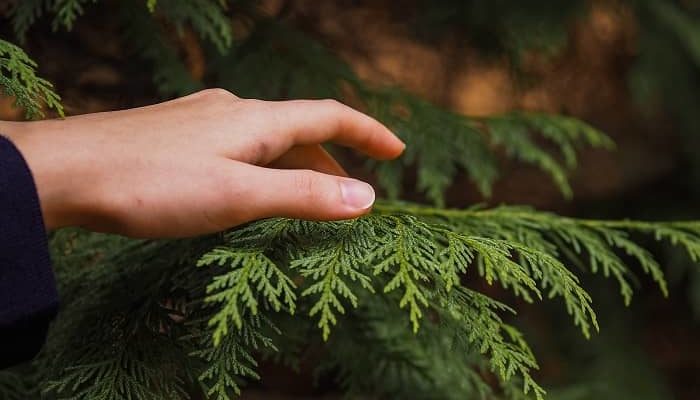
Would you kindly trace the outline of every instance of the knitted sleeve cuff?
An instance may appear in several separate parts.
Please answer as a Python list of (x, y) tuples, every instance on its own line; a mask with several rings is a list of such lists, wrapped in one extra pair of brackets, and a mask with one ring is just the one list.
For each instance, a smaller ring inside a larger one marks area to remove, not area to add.
[(50, 260), (46, 233), (37, 192), (31, 172), (21, 153), (9, 140), (0, 135), (0, 369), (32, 359), (39, 352), (45, 340), (49, 324), (56, 314), (58, 307), (58, 295)]

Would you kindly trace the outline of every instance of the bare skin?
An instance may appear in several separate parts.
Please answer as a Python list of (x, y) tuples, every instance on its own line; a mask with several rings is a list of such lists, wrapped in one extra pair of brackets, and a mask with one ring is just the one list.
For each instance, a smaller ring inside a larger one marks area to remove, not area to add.
[(168, 102), (140, 108), (36, 122), (0, 122), (0, 132), (13, 141), (25, 158), (34, 176), (47, 229), (69, 226), (81, 226), (94, 231), (112, 232), (135, 237), (182, 237), (215, 232), (257, 219), (274, 216), (319, 220), (353, 219), (369, 212), (374, 201), (374, 191), (370, 185), (348, 177), (340, 166), (319, 144), (330, 141), (354, 148), (376, 159), (393, 159), (402, 153), (405, 145), (385, 127), (374, 119), (332, 100), (306, 100), (275, 102), (241, 99), (222, 89), (210, 89)]

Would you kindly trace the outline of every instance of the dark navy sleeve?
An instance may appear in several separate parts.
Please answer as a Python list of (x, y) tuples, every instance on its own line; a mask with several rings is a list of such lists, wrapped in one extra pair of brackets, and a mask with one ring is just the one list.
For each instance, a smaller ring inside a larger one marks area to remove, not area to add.
[(48, 250), (47, 237), (35, 184), (30, 169), (19, 151), (9, 140), (0, 135), (0, 368), (5, 368), (31, 359), (38, 353), (45, 341), (49, 324), (56, 314), (58, 307), (58, 296)]

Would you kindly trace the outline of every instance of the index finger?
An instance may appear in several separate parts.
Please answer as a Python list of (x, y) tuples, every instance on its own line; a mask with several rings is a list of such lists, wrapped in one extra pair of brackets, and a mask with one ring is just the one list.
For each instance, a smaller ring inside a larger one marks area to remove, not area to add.
[(373, 118), (334, 100), (290, 100), (292, 101), (269, 102), (276, 126), (271, 133), (275, 134), (275, 140), (283, 140), (288, 149), (292, 146), (318, 144), (330, 141), (356, 149), (374, 158), (381, 159), (392, 159), (398, 157), (404, 150), (405, 144), (385, 126)]

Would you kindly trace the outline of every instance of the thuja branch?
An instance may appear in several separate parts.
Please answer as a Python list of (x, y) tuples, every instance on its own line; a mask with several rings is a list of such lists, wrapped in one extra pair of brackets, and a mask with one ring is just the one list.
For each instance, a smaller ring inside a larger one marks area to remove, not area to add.
[[(315, 222), (275, 219), (254, 223), (243, 229), (229, 233), (225, 244), (202, 258), (206, 260), (215, 255), (240, 260), (244, 266), (252, 248), (261, 249), (271, 266), (276, 265), (277, 270), (300, 275), (299, 286), (289, 289), (301, 292), (292, 302), (311, 302), (305, 308), (310, 318), (317, 318), (324, 339), (328, 339), (334, 326), (350, 315), (356, 315), (371, 297), (381, 297), (408, 311), (408, 318), (415, 332), (430, 322), (424, 316), (435, 314), (457, 319), (450, 324), (458, 330), (467, 334), (465, 342), (478, 349), (504, 383), (509, 381), (514, 370), (539, 397), (544, 393), (533, 381), (528, 371), (537, 365), (529, 351), (514, 346), (506, 337), (519, 337), (494, 314), (487, 320), (468, 317), (474, 310), (471, 297), (465, 297), (464, 274), (476, 273), (490, 284), (498, 284), (528, 302), (555, 297), (562, 299), (575, 324), (588, 336), (598, 325), (591, 298), (567, 264), (572, 260), (616, 279), (626, 303), (630, 301), (633, 289), (630, 280), (632, 271), (620, 254), (625, 254), (638, 262), (642, 270), (658, 282), (663, 292), (667, 291), (662, 270), (652, 254), (632, 240), (628, 234), (635, 232), (650, 234), (657, 240), (665, 239), (683, 246), (695, 260), (700, 253), (700, 224), (696, 222), (655, 222), (589, 220), (563, 217), (522, 207), (501, 207), (490, 209), (443, 209), (404, 203), (378, 203), (373, 214), (353, 221)], [(267, 311), (277, 311), (278, 293), (262, 290), (268, 285), (261, 283), (238, 294), (236, 287), (219, 278), (213, 278), (221, 283), (208, 298), (217, 300), (222, 309), (215, 318), (213, 335), (221, 337), (220, 323), (231, 319), (226, 315), (231, 306), (237, 310), (235, 315), (264, 313), (257, 305), (268, 304)], [(272, 274), (262, 274), (259, 279), (275, 279)], [(245, 298), (261, 299), (252, 303), (238, 301)], [(217, 296), (219, 290), (228, 293), (226, 297)]]
[(54, 91), (53, 85), (48, 81), (40, 77), (36, 73), (37, 64), (18, 46), (0, 39), (0, 94), (13, 98), (17, 106), (24, 109), (27, 118), (44, 117), (44, 107), (55, 110), (59, 115), (63, 116), (63, 109), (59, 97)]
[(633, 233), (646, 234), (658, 241), (665, 240), (684, 249), (693, 262), (700, 260), (700, 221), (654, 221), (582, 219), (559, 216), (551, 213), (536, 211), (526, 207), (503, 206), (490, 209), (477, 208), (465, 209), (443, 209), (407, 203), (378, 203), (374, 211), (379, 214), (409, 213), (434, 222), (447, 224), (453, 229), (533, 245), (557, 257), (565, 256), (578, 262), (581, 257), (587, 256), (589, 266), (594, 273), (600, 270), (607, 276), (612, 275), (617, 279), (626, 302), (630, 301), (632, 291), (627, 280), (629, 271), (617, 254), (616, 250), (636, 259), (644, 271), (652, 276), (659, 284), (662, 291), (667, 295), (667, 288), (660, 267), (649, 252), (632, 241), (629, 236)]

